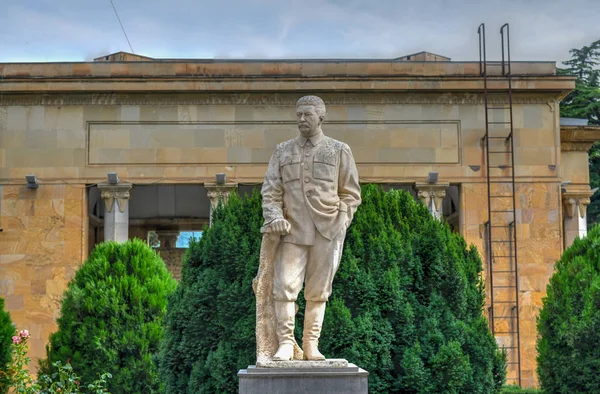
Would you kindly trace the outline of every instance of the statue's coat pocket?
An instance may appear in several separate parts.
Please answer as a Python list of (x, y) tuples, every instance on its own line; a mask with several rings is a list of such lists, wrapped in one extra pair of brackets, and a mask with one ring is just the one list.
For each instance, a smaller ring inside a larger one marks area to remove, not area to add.
[(315, 156), (313, 163), (313, 175), (315, 179), (319, 179), (329, 181), (334, 181), (336, 173), (336, 160), (334, 156), (325, 156), (323, 157)]
[(284, 183), (300, 179), (300, 155), (290, 155), (283, 158), (281, 164), (281, 169), (282, 179)]

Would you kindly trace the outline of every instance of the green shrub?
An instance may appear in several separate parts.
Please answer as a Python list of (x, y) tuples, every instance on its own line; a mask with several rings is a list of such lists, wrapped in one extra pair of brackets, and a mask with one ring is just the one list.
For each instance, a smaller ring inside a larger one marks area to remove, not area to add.
[[(369, 371), (369, 386), (372, 393), (411, 392), (416, 393), (491, 393), (500, 391), (505, 379), (505, 357), (498, 349), (482, 311), (484, 295), (481, 277), (482, 263), (476, 249), (467, 247), (463, 239), (431, 216), (424, 206), (418, 203), (407, 193), (399, 191), (384, 192), (375, 186), (364, 186), (363, 202), (347, 235), (341, 266), (334, 282), (333, 295), (328, 305), (320, 346), (328, 358), (345, 358)], [(164, 345), (161, 354), (161, 367), (168, 393), (192, 393), (237, 392), (237, 370), (255, 362), (255, 301), (251, 285), (258, 267), (262, 219), (259, 194), (246, 200), (232, 195), (227, 206), (216, 211), (212, 227), (204, 232), (201, 240), (192, 244), (185, 260), (180, 286), (169, 302)], [(299, 312), (295, 333), (301, 338), (303, 315)], [(301, 295), (299, 302), (301, 312), (305, 304)]]
[(600, 226), (594, 226), (585, 239), (578, 239), (566, 250), (555, 266), (555, 271), (547, 287), (547, 296), (544, 298), (537, 325), (539, 337), (537, 344), (538, 356), (538, 374), (542, 389), (550, 393), (600, 393), (600, 234)]
[(157, 367), (154, 360), (163, 334), (163, 318), (166, 311), (168, 295), (174, 291), (176, 284), (158, 255), (143, 242), (136, 240), (123, 243), (107, 242), (97, 246), (69, 284), (62, 303), (61, 316), (58, 320), (58, 331), (50, 336), (50, 342), (47, 350), (48, 358), (40, 363), (41, 373), (52, 376), (55, 372), (53, 364), (58, 361), (71, 364), (74, 372), (81, 377), (83, 387), (94, 382), (100, 372), (108, 372), (113, 376), (108, 382), (108, 390), (113, 393), (155, 393), (162, 392), (159, 382)]
[(8, 379), (6, 375), (8, 365), (11, 360), (11, 350), (12, 338), (15, 333), (15, 329), (12, 323), (9, 313), (4, 310), (4, 299), (0, 297), (0, 394), (4, 394), (8, 392)]
[(112, 377), (110, 373), (104, 373), (99, 376), (98, 379), (86, 386), (81, 386), (80, 378), (74, 372), (70, 364), (63, 365), (59, 360), (52, 365), (54, 371), (51, 376), (45, 375), (40, 375), (37, 382), (33, 387), (32, 393), (39, 394), (61, 394), (65, 393), (74, 394), (84, 393), (97, 394), (111, 394), (107, 390), (108, 380)]

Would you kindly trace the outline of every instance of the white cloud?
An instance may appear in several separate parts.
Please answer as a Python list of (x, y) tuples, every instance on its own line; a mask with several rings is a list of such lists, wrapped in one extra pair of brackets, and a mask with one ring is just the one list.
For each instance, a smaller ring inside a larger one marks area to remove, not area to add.
[[(540, 0), (432, 0), (419, 2), (412, 0), (307, 0), (300, 2), (273, 0), (222, 0), (218, 2), (190, 0), (148, 0), (142, 3), (132, 0), (114, 0), (133, 46), (138, 53), (154, 57), (188, 58), (241, 57), (355, 57), (391, 58), (422, 50), (426, 50), (451, 57), (455, 60), (474, 60), (478, 57), (476, 29), (481, 21), (487, 24), (489, 58), (500, 58), (498, 28), (505, 22), (511, 22), (513, 60), (566, 60), (570, 48), (582, 46), (600, 38), (600, 26), (597, 22), (600, 6), (597, 0), (544, 1)], [(88, 60), (106, 53), (129, 49), (109, 2), (105, 1), (49, 0), (5, 0), (5, 10), (0, 16), (0, 61)]]

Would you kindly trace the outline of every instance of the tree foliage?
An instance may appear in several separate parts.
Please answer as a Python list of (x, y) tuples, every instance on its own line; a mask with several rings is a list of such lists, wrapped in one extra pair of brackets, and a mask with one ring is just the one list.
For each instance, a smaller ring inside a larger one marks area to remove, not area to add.
[[(481, 278), (482, 264), (477, 250), (468, 247), (462, 238), (431, 216), (424, 206), (415, 202), (409, 194), (402, 191), (384, 192), (375, 186), (364, 186), (363, 201), (347, 234), (341, 265), (334, 283), (333, 295), (328, 304), (320, 345), (324, 354), (331, 358), (345, 358), (369, 371), (369, 385), (371, 393), (497, 393), (505, 381), (505, 356), (498, 349), (482, 311), (484, 296)], [(261, 237), (259, 231), (262, 221), (259, 194), (247, 199), (232, 196), (227, 206), (216, 211), (212, 227), (204, 232), (201, 241), (192, 243), (186, 257), (180, 286), (170, 300), (167, 314), (165, 340), (161, 355), (161, 366), (167, 393), (237, 393), (237, 371), (255, 362), (255, 301), (250, 283), (257, 272)], [(299, 339), (302, 331), (304, 301), (300, 296), (296, 330)]]
[[(596, 143), (589, 151), (589, 165), (590, 187), (593, 189), (600, 187), (600, 144)], [(586, 212), (587, 216), (587, 221), (588, 227), (600, 222), (600, 193), (595, 193), (591, 198), (591, 200)]]
[(0, 297), (0, 394), (4, 394), (8, 392), (8, 379), (5, 374), (9, 363), (11, 360), (11, 350), (12, 338), (15, 334), (15, 330), (8, 312), (4, 310), (4, 299)]
[(69, 361), (75, 373), (81, 377), (83, 385), (93, 383), (101, 372), (109, 372), (114, 377), (108, 381), (110, 393), (157, 393), (162, 392), (159, 382), (157, 366), (154, 361), (163, 333), (163, 318), (166, 311), (168, 295), (175, 290), (176, 284), (158, 255), (139, 239), (123, 243), (107, 242), (97, 246), (69, 284), (62, 303), (61, 316), (58, 320), (58, 331), (51, 335), (47, 350), (48, 358), (40, 363), (42, 373), (50, 375), (55, 372), (53, 364), (58, 361), (65, 363)]
[(537, 325), (539, 337), (537, 344), (538, 356), (538, 375), (544, 392), (555, 393), (600, 393), (600, 358), (598, 352), (600, 343), (600, 226), (596, 226), (589, 232), (587, 237), (582, 239), (577, 238), (565, 252), (555, 266), (555, 271), (547, 288), (547, 296), (544, 298)]
[(571, 59), (564, 62), (567, 68), (559, 70), (562, 74), (576, 75), (577, 77), (575, 90), (568, 95), (561, 103), (561, 116), (565, 117), (580, 118), (588, 119), (590, 124), (600, 125), (600, 71), (597, 67), (600, 63), (600, 39), (580, 49), (570, 49)]
[[(600, 39), (579, 49), (570, 49), (571, 59), (563, 62), (568, 68), (559, 69), (560, 74), (577, 76), (575, 89), (561, 102), (560, 109), (561, 116), (575, 118), (587, 119), (590, 125), (600, 125), (600, 70), (598, 66), (600, 62)], [(596, 144), (591, 149), (589, 153), (590, 158), (589, 162), (590, 184), (592, 188), (600, 187), (600, 145)], [(590, 227), (600, 221), (600, 194), (596, 193), (591, 199), (587, 212), (587, 222)]]
[(253, 363), (255, 359), (255, 300), (252, 290), (252, 280), (257, 273), (261, 238), (260, 231), (262, 216), (260, 195), (255, 193), (249, 198), (241, 198), (235, 194), (229, 197), (227, 207), (221, 206), (214, 211), (212, 227), (205, 229), (200, 240), (192, 240), (184, 259), (181, 281), (175, 293), (170, 297), (166, 320), (165, 337), (161, 352), (161, 375), (165, 381), (167, 393), (210, 393), (237, 392), (237, 371)]

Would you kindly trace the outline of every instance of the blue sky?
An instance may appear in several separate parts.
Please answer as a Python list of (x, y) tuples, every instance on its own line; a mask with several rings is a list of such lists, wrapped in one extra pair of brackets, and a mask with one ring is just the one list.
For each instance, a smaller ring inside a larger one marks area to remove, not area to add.
[(198, 239), (202, 237), (202, 231), (198, 231), (194, 232), (181, 232), (177, 240), (176, 245), (177, 248), (188, 248), (189, 246), (190, 241), (192, 237)]
[[(424, 50), (448, 56), (455, 60), (473, 60), (477, 58), (477, 43), (476, 28), (480, 22), (487, 22), (490, 58), (499, 58), (499, 36), (497, 32), (502, 23), (510, 22), (513, 41), (513, 59), (518, 60), (566, 60), (569, 48), (580, 47), (600, 38), (600, 0), (505, 0), (497, 1), (475, 0), (307, 0), (303, 1), (245, 0), (144, 0), (113, 0), (136, 53), (153, 57), (186, 58), (390, 58)], [(0, 62), (37, 61), (82, 61), (113, 52), (129, 49), (109, 0), (1, 0), (0, 25)]]

